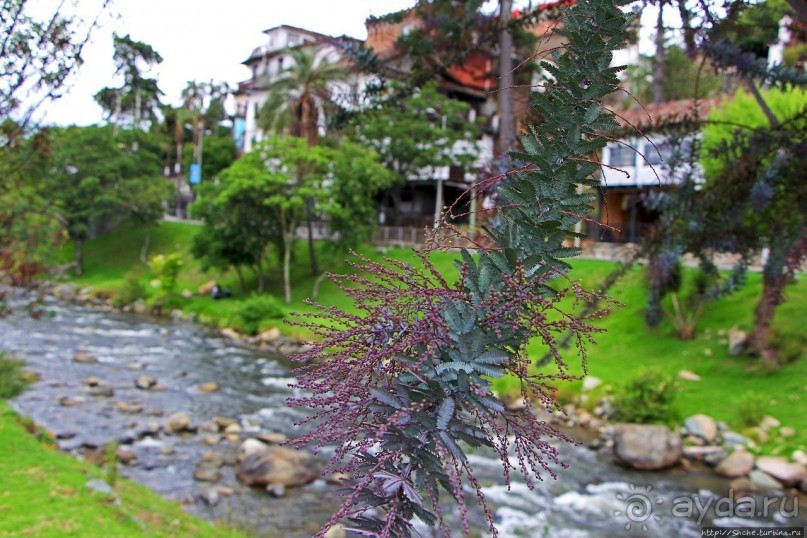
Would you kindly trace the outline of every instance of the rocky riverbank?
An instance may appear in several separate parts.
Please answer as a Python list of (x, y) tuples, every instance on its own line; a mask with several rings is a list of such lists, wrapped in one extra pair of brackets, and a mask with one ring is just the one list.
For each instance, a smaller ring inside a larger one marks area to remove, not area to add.
[[(713, 469), (716, 474), (730, 480), (728, 488), (737, 492), (789, 491), (790, 493), (807, 492), (807, 453), (797, 449), (789, 456), (755, 456), (755, 441), (729, 429), (728, 425), (716, 421), (710, 416), (702, 414), (690, 416), (675, 430), (663, 426), (613, 423), (611, 419), (612, 411), (607, 405), (598, 405), (591, 411), (575, 405), (565, 405), (564, 413), (543, 413), (541, 418), (553, 424), (574, 427), (580, 426), (590, 429), (597, 436), (587, 445), (594, 450), (604, 448), (612, 450), (616, 462), (629, 468), (641, 470), (660, 470), (678, 465), (685, 469), (694, 464), (702, 463)], [(242, 334), (231, 328), (219, 329), (222, 336), (238, 344), (252, 349), (289, 356), (306, 348), (306, 343), (282, 336), (279, 329), (273, 327), (254, 336)], [(49, 287), (51, 293), (63, 300), (113, 311), (131, 312), (142, 315), (166, 315), (161, 309), (149, 308), (143, 300), (117, 310), (109, 298), (92, 294), (89, 289), (77, 289), (71, 284), (56, 284)], [(755, 429), (759, 437), (766, 438), (775, 430), (784, 437), (788, 436), (790, 428), (784, 427), (774, 417), (766, 417)], [(733, 329), (728, 332), (727, 343), (733, 355), (743, 345), (745, 335)], [(194, 315), (187, 316), (177, 309), (167, 313), (172, 319), (194, 321)], [(590, 376), (584, 383), (584, 390), (597, 385), (599, 380)], [(682, 379), (695, 381), (689, 372), (681, 372)], [(200, 287), (199, 293), (205, 293), (207, 284)], [(516, 410), (520, 405), (510, 406)]]
[[(797, 449), (788, 456), (757, 455), (758, 446), (753, 440), (730, 429), (728, 425), (702, 413), (688, 417), (677, 428), (655, 425), (616, 423), (612, 421), (613, 411), (606, 400), (591, 411), (574, 404), (565, 405), (562, 413), (548, 413), (541, 410), (537, 411), (544, 420), (561, 427), (582, 427), (591, 432), (591, 438), (585, 445), (594, 450), (609, 450), (619, 465), (642, 471), (657, 471), (676, 467), (687, 470), (698, 464), (707, 465), (717, 476), (727, 479), (727, 488), (737, 493), (755, 493), (778, 492), (796, 495), (807, 493), (807, 452)], [(753, 430), (756, 435), (764, 439), (774, 436), (788, 438), (794, 434), (793, 429), (782, 425), (775, 417), (765, 416)], [(595, 377), (584, 380), (584, 387), (598, 384)]]

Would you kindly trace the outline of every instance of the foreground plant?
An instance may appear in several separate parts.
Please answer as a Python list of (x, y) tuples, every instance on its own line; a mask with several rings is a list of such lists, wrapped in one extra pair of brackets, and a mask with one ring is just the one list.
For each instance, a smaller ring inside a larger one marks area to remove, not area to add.
[[(457, 504), (465, 533), (470, 533), (465, 486), (470, 485), (484, 511), (492, 535), (497, 536), (494, 519), (466, 453), (478, 447), (493, 449), (501, 458), (503, 475), (509, 485), (512, 473), (520, 473), (530, 488), (560, 463), (551, 439), (571, 440), (529, 412), (533, 401), (554, 410), (551, 382), (572, 377), (558, 350), (557, 338), (571, 331), (577, 344), (577, 354), (585, 369), (586, 349), (596, 328), (577, 318), (559, 302), (566, 294), (583, 301), (598, 299), (565, 277), (571, 267), (561, 259), (577, 255), (579, 250), (562, 246), (578, 221), (589, 213), (592, 195), (578, 193), (578, 185), (595, 187), (598, 164), (589, 157), (607, 143), (597, 133), (618, 128), (612, 114), (600, 105), (602, 98), (617, 88), (619, 68), (611, 68), (612, 52), (623, 45), (630, 17), (618, 9), (622, 0), (581, 0), (566, 13), (561, 34), (569, 41), (563, 50), (553, 51), (553, 63), (541, 63), (554, 76), (556, 84), (533, 96), (533, 105), (545, 122), (522, 138), (524, 153), (512, 154), (523, 166), (486, 182), (498, 186), (500, 204), (495, 223), (486, 229), (487, 236), (472, 253), (462, 249), (457, 280), (447, 279), (428, 261), (436, 243), (422, 253), (417, 266), (389, 260), (383, 265), (362, 259), (355, 265), (369, 276), (334, 277), (335, 282), (354, 300), (358, 315), (324, 307), (310, 319), (300, 322), (320, 336), (320, 341), (298, 359), (312, 363), (298, 369), (298, 387), (311, 395), (291, 399), (291, 404), (313, 408), (313, 431), (294, 441), (296, 446), (337, 444), (330, 468), (351, 475), (343, 505), (317, 536), (321, 536), (340, 519), (349, 518), (356, 532), (365, 536), (408, 537), (414, 533), (413, 518), (441, 528), (448, 537), (440, 490)], [(491, 380), (507, 374), (519, 377), (527, 412), (509, 412), (491, 390)], [(556, 374), (534, 374), (525, 348), (532, 338), (540, 338), (554, 358)]]

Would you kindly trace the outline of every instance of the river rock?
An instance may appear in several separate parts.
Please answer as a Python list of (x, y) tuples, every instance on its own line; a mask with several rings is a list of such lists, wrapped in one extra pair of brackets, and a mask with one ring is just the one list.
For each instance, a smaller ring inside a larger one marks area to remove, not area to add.
[(248, 456), (256, 454), (261, 455), (265, 453), (268, 449), (269, 445), (255, 438), (249, 438), (242, 442), (238, 449), (238, 461), (242, 461)]
[(240, 340), (242, 336), (238, 332), (231, 328), (223, 328), (225, 329), (221, 329), (220, 334), (225, 337), (231, 339), (236, 340)]
[(155, 377), (146, 375), (138, 376), (134, 382), (135, 387), (142, 390), (150, 390), (156, 386), (158, 381)]
[(213, 417), (212, 422), (215, 423), (220, 430), (224, 430), (225, 429), (232, 424), (236, 424), (237, 420), (232, 418), (215, 416), (217, 417)]
[(759, 427), (766, 431), (772, 429), (778, 428), (781, 426), (781, 422), (777, 418), (767, 415), (762, 418)]
[(227, 435), (238, 435), (242, 433), (243, 429), (238, 423), (234, 423), (229, 425), (224, 429), (224, 433)]
[(720, 460), (724, 459), (726, 455), (725, 450), (719, 446), (687, 446), (683, 448), (683, 453), (686, 458), (696, 460), (706, 460), (707, 458), (712, 459), (716, 457)]
[(204, 445), (210, 446), (214, 446), (218, 444), (221, 439), (219, 435), (210, 435), (212, 436), (208, 436), (204, 437), (202, 441)]
[(224, 464), (224, 456), (220, 453), (216, 451), (211, 450), (207, 450), (202, 453), (201, 463), (202, 463), (217, 467), (222, 467)]
[(73, 284), (66, 283), (62, 284), (59, 284), (53, 288), (53, 294), (60, 299), (69, 300), (73, 299), (76, 293), (75, 287)]
[(98, 358), (83, 352), (78, 352), (73, 355), (72, 360), (75, 362), (85, 364), (91, 364), (98, 363)]
[(216, 488), (210, 488), (200, 493), (200, 497), (204, 502), (210, 506), (214, 506), (218, 505), (221, 499), (221, 496), (219, 492)]
[(166, 419), (165, 428), (169, 433), (176, 433), (189, 430), (191, 426), (190, 418), (184, 412), (179, 412), (171, 415)]
[(730, 478), (737, 478), (747, 475), (754, 467), (754, 459), (753, 455), (745, 451), (739, 450), (732, 453), (732, 454), (720, 462), (715, 469), (716, 473), (722, 476)]
[(614, 443), (613, 447), (615, 459), (625, 466), (641, 470), (654, 470), (666, 468), (676, 464), (682, 457), (682, 444), (679, 436), (664, 426), (629, 424), (620, 424), (615, 427), (613, 439)]
[(280, 433), (274, 433), (262, 432), (255, 435), (255, 439), (267, 444), (270, 445), (280, 444), (287, 440), (287, 435)]
[(727, 431), (722, 434), (724, 446), (725, 446), (729, 449), (733, 449), (739, 446), (745, 446), (752, 442), (751, 440), (744, 436), (738, 433), (730, 431)]
[(105, 384), (100, 384), (102, 385), (88, 386), (83, 389), (85, 392), (91, 396), (98, 397), (110, 397), (114, 396), (114, 390), (112, 386)]
[(319, 477), (321, 471), (320, 466), (311, 454), (278, 446), (268, 446), (264, 452), (249, 454), (239, 463), (236, 473), (239, 480), (244, 483), (251, 486), (266, 486), (272, 484), (279, 484), (287, 487), (304, 485), (314, 481)]
[(741, 478), (736, 478), (729, 483), (729, 490), (733, 491), (735, 494), (746, 493), (753, 493), (757, 492), (759, 488), (753, 481), (746, 477), (739, 477)]
[(124, 448), (119, 448), (116, 452), (116, 456), (119, 461), (125, 465), (132, 465), (136, 463), (137, 457), (134, 451)]
[(735, 356), (741, 355), (745, 352), (748, 342), (748, 336), (747, 332), (741, 330), (736, 326), (735, 326), (728, 330), (728, 351), (730, 355)]
[(682, 370), (678, 372), (678, 377), (683, 380), (688, 381), (696, 382), (701, 381), (701, 377), (693, 372), (688, 370)]
[(791, 458), (794, 462), (803, 466), (807, 466), (807, 453), (803, 450), (798, 449), (792, 453)]
[(67, 396), (61, 396), (58, 400), (59, 405), (66, 407), (73, 407), (81, 403), (78, 398), (74, 399)]
[(787, 438), (793, 437), (796, 435), (796, 431), (794, 428), (790, 427), (784, 427), (780, 428), (779, 432), (782, 437)]
[(778, 490), (782, 489), (782, 484), (769, 475), (757, 469), (755, 469), (749, 473), (748, 477), (759, 489), (764, 491), (771, 490)]
[(198, 388), (199, 392), (204, 393), (211, 393), (219, 391), (220, 387), (217, 382), (206, 382), (201, 384), (200, 384)]
[(133, 402), (129, 403), (121, 401), (116, 403), (116, 409), (124, 413), (134, 414), (139, 413), (143, 410), (143, 406), (138, 402)]
[(684, 426), (687, 432), (700, 438), (710, 444), (714, 442), (717, 439), (718, 429), (716, 421), (708, 415), (698, 414), (685, 419)]
[(102, 480), (98, 479), (93, 479), (88, 481), (85, 485), (87, 488), (98, 493), (109, 495), (114, 493), (113, 488), (109, 484)]
[(584, 393), (595, 389), (602, 384), (602, 380), (594, 376), (588, 375), (583, 378), (582, 387), (581, 389)]
[(274, 327), (260, 333), (256, 337), (256, 341), (259, 343), (267, 343), (272, 342), (276, 340), (280, 337), (280, 329)]
[(271, 496), (277, 498), (281, 498), (285, 496), (285, 486), (281, 484), (271, 484), (266, 486), (266, 492)]
[(83, 383), (88, 386), (98, 386), (104, 384), (106, 384), (103, 380), (96, 376), (91, 376), (83, 380)]
[(225, 486), (220, 486), (216, 488), (216, 491), (220, 494), (224, 496), (232, 496), (235, 492), (234, 488)]
[(207, 462), (201, 461), (196, 467), (193, 475), (196, 480), (210, 482), (218, 482), (221, 478), (221, 471), (218, 467)]
[(797, 486), (803, 478), (807, 478), (807, 473), (804, 466), (796, 463), (790, 463), (783, 457), (763, 456), (757, 459), (756, 466), (759, 470), (763, 471), (777, 480), (787, 486)]
[(197, 432), (204, 433), (218, 433), (219, 429), (217, 425), (212, 421), (207, 421), (201, 423), (197, 425)]
[(149, 308), (145, 300), (141, 299), (137, 299), (132, 305), (132, 312), (139, 315), (144, 315), (149, 313)]

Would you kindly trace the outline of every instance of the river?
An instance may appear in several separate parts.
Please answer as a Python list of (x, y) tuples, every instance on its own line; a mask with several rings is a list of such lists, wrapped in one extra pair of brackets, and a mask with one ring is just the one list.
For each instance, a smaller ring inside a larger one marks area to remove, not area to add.
[[(238, 484), (231, 466), (222, 467), (222, 479), (216, 484), (193, 480), (193, 470), (205, 451), (215, 451), (231, 459), (239, 444), (223, 441), (211, 447), (203, 442), (207, 434), (170, 435), (163, 433), (141, 436), (174, 412), (184, 411), (196, 425), (206, 423), (216, 416), (237, 418), (245, 433), (276, 432), (292, 437), (300, 433), (293, 423), (304, 416), (303, 411), (285, 406), (285, 399), (292, 394), (290, 364), (284, 358), (246, 349), (197, 324), (116, 313), (67, 304), (48, 298), (45, 316), (37, 321), (20, 312), (0, 320), (0, 348), (24, 358), (41, 379), (11, 403), (18, 410), (57, 435), (62, 450), (80, 453), (119, 439), (138, 456), (136, 465), (121, 467), (120, 472), (167, 497), (183, 502), (192, 514), (231, 523), (263, 537), (311, 537), (337, 506), (336, 487), (319, 480), (302, 488), (288, 488), (281, 499)], [(497, 472), (499, 461), (482, 452), (471, 455), (472, 464), (479, 474), (502, 537), (529, 537), (700, 536), (703, 525), (742, 526), (805, 525), (804, 517), (792, 519), (794, 498), (771, 504), (771, 513), (750, 519), (736, 515), (725, 499), (727, 483), (704, 468), (653, 473), (630, 472), (611, 463), (610, 451), (563, 444), (558, 448), (568, 468), (558, 470), (559, 480), (546, 479), (533, 491), (516, 481), (508, 491)], [(115, 388), (113, 397), (93, 397), (85, 393), (85, 379), (94, 375)], [(231, 486), (235, 494), (219, 496), (221, 501), (212, 506), (202, 498), (215, 485)], [(134, 379), (145, 374), (155, 377), (164, 390), (144, 391), (134, 387)], [(125, 414), (115, 407), (118, 402), (139, 403), (143, 411)], [(79, 351), (98, 358), (98, 364), (82, 364), (71, 359)], [(472, 514), (476, 536), (489, 536), (479, 514)], [(217, 393), (201, 393), (198, 386), (213, 380), (221, 386)], [(629, 515), (637, 502), (649, 511), (647, 519)]]

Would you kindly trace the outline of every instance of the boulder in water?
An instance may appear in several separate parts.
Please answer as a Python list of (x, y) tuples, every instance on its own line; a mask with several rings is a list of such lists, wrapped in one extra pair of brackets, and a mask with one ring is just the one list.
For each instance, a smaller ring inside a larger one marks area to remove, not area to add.
[(84, 352), (76, 352), (72, 358), (74, 362), (85, 364), (91, 364), (99, 362), (97, 358)]
[(759, 458), (756, 463), (757, 468), (787, 486), (797, 486), (803, 479), (807, 478), (807, 471), (805, 471), (805, 467), (797, 463), (791, 463), (782, 457), (764, 456)]
[(177, 433), (190, 430), (191, 424), (190, 418), (184, 412), (179, 412), (171, 415), (166, 419), (165, 428), (169, 433)]
[(746, 476), (754, 467), (754, 459), (753, 455), (743, 450), (736, 450), (729, 456), (719, 463), (715, 469), (716, 473), (722, 476), (730, 478), (736, 478)]
[(276, 446), (267, 446), (265, 451), (247, 454), (239, 465), (236, 473), (239, 480), (244, 483), (251, 486), (283, 485), (287, 487), (304, 485), (314, 481), (320, 476), (321, 471), (319, 463), (308, 453)]
[(613, 448), (615, 458), (618, 462), (628, 467), (641, 470), (656, 470), (666, 468), (674, 465), (682, 458), (682, 444), (679, 436), (664, 426), (629, 424), (620, 424), (615, 427)]

